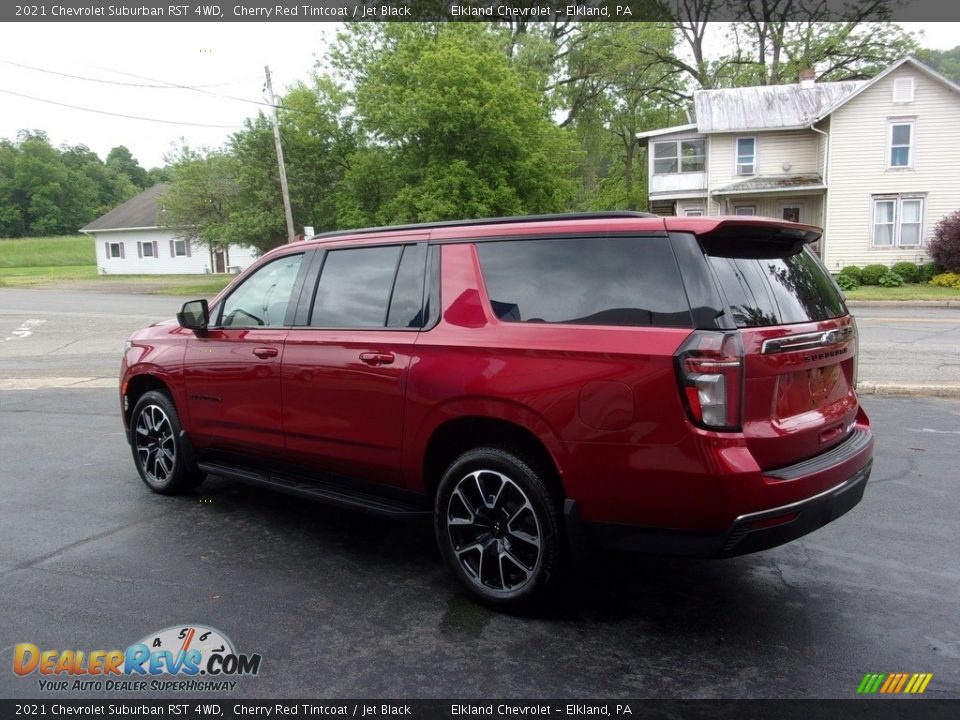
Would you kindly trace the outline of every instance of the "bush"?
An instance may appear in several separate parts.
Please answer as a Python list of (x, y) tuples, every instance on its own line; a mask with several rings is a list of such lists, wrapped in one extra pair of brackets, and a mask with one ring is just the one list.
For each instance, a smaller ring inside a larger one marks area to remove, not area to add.
[(863, 285), (870, 285), (875, 286), (880, 284), (880, 278), (890, 270), (883, 264), (872, 264), (863, 268), (861, 274), (861, 281)]
[(887, 270), (879, 279), (879, 285), (886, 287), (901, 287), (904, 283), (903, 278), (897, 273), (891, 270)]
[(933, 277), (930, 283), (932, 286), (943, 287), (948, 287), (960, 289), (960, 274), (949, 272), (939, 274)]
[(853, 265), (847, 266), (841, 269), (840, 275), (846, 275), (855, 281), (859, 285), (862, 281), (862, 271), (858, 266)]
[(845, 291), (854, 290), (858, 288), (859, 284), (855, 278), (844, 271), (836, 278), (837, 283), (840, 288)]
[(944, 272), (944, 268), (936, 263), (934, 262), (927, 262), (919, 266), (919, 282), (930, 283), (934, 276)]
[(952, 273), (960, 273), (960, 209), (942, 219), (935, 228), (934, 236), (929, 245), (928, 251), (933, 260)]
[(919, 268), (917, 264), (909, 261), (902, 261), (894, 264), (891, 268), (891, 270), (902, 278), (903, 282), (910, 283), (914, 283), (918, 282), (919, 272)]

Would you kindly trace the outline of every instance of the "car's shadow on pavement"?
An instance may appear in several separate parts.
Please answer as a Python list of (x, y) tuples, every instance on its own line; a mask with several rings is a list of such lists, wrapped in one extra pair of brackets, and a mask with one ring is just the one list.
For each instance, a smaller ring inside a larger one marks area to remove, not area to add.
[[(452, 622), (473, 625), (496, 613), (473, 603), (443, 566), (430, 519), (393, 519), (333, 507), (213, 477), (200, 490), (197, 495), (214, 499), (213, 508), (237, 518), (253, 543), (263, 533), (272, 539), (265, 560), (295, 566), (305, 581), (314, 573), (328, 573), (344, 567), (367, 578), (372, 586), (381, 588), (419, 586), (425, 594), (443, 601)], [(570, 573), (553, 602), (523, 615), (549, 622), (606, 623), (634, 619), (675, 631), (710, 635), (720, 627), (731, 633), (755, 632), (763, 621), (763, 609), (775, 603), (779, 609), (775, 616), (782, 620), (784, 593), (790, 589), (777, 579), (772, 560), (761, 555), (720, 561), (599, 551), (591, 551), (581, 572)]]

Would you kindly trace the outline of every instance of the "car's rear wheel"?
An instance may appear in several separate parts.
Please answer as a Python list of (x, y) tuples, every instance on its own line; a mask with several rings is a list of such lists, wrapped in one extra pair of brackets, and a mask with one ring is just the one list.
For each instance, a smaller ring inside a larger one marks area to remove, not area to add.
[(187, 446), (188, 440), (182, 436), (179, 418), (173, 403), (165, 393), (157, 391), (149, 391), (138, 400), (131, 416), (132, 449), (135, 464), (142, 480), (154, 492), (171, 495), (185, 492), (197, 487), (206, 477), (192, 465), (192, 454)]
[(470, 594), (482, 603), (499, 608), (519, 609), (544, 601), (558, 582), (562, 565), (561, 524), (557, 501), (546, 485), (546, 473), (519, 453), (496, 447), (482, 447), (464, 453), (450, 465), (440, 482), (435, 503), (435, 527), (438, 544), (445, 561)]

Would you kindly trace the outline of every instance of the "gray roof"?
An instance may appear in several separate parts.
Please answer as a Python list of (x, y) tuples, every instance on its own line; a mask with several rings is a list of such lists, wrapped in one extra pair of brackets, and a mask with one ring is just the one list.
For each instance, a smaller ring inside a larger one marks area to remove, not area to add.
[(714, 195), (740, 194), (770, 192), (784, 192), (792, 190), (801, 190), (806, 191), (826, 188), (820, 175), (815, 173), (804, 174), (767, 176), (755, 176), (748, 179), (731, 184), (713, 191)]
[(817, 82), (809, 87), (803, 87), (799, 84), (768, 86), (759, 86), (699, 91), (695, 93), (695, 105), (698, 130), (703, 133), (782, 129), (806, 127), (818, 120), (864, 85), (868, 81)]
[(158, 200), (167, 187), (163, 182), (144, 191), (85, 226), (81, 228), (81, 232), (143, 228), (159, 227), (158, 214), (160, 209)]

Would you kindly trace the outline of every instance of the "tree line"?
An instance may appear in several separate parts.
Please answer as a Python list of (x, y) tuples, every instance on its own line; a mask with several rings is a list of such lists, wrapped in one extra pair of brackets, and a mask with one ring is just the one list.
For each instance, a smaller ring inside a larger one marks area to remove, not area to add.
[[(460, 218), (603, 209), (644, 209), (646, 200), (646, 157), (636, 133), (686, 121), (691, 97), (697, 89), (796, 82), (800, 69), (814, 68), (818, 81), (868, 78), (910, 52), (948, 73), (958, 72), (957, 52), (920, 51), (914, 38), (892, 22), (793, 23), (775, 13), (780, 0), (764, 0), (772, 11), (730, 23), (708, 22), (710, 0), (690, 0), (700, 14), (665, 23), (346, 23), (307, 83), (298, 84), (276, 99), (295, 225), (325, 230)], [(165, 169), (144, 172), (123, 148), (115, 148), (103, 163), (85, 147), (53, 149), (42, 133), (22, 133), (16, 142), (0, 141), (0, 236), (72, 231), (153, 182), (169, 178), (162, 217), (182, 235), (214, 245), (239, 244), (268, 249), (287, 240), (270, 117), (261, 111), (219, 149), (183, 146), (171, 153)]]
[(0, 139), (0, 237), (44, 236), (76, 233), (79, 228), (150, 186), (166, 177), (166, 171), (159, 169), (145, 171), (125, 146), (114, 147), (104, 160), (84, 145), (53, 147), (44, 131), (20, 131), (15, 140)]

